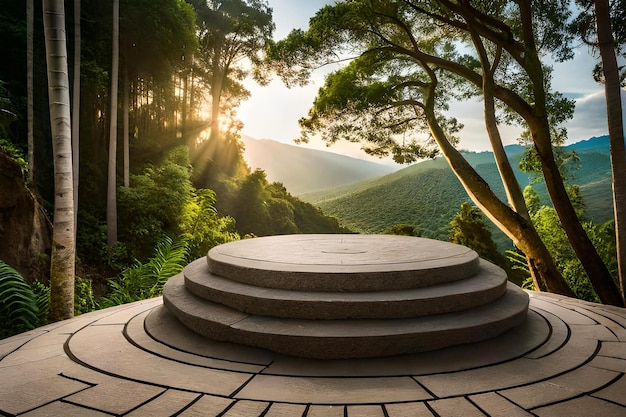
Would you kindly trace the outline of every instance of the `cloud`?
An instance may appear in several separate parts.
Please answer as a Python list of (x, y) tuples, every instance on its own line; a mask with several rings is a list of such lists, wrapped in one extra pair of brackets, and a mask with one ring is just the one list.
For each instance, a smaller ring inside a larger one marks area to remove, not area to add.
[[(577, 99), (574, 116), (566, 125), (568, 130), (569, 142), (574, 142), (608, 134), (608, 126), (605, 96), (603, 90), (599, 90), (589, 94), (585, 95)], [(626, 119), (626, 91), (622, 90), (622, 108), (624, 121)]]

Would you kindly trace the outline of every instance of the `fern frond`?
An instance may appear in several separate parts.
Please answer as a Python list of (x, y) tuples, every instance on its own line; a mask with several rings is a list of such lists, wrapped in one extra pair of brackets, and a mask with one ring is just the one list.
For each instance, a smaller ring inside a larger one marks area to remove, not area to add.
[(0, 338), (2, 338), (35, 328), (38, 324), (38, 309), (35, 295), (30, 287), (16, 270), (4, 262), (0, 260)]

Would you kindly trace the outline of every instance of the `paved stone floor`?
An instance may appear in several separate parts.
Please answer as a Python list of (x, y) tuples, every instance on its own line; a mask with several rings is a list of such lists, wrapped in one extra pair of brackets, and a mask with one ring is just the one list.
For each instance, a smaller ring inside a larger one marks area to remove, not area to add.
[(552, 295), (531, 292), (530, 311), (524, 324), (490, 341), (416, 354), (384, 358), (322, 361), (293, 358), (257, 349), (215, 342), (199, 337), (182, 326), (164, 309), (160, 298), (98, 311), (44, 327), (0, 341), (0, 414), (27, 416), (287, 416), (389, 417), (410, 416), (501, 416), (505, 417), (526, 416), (626, 416), (626, 310), (588, 303)]

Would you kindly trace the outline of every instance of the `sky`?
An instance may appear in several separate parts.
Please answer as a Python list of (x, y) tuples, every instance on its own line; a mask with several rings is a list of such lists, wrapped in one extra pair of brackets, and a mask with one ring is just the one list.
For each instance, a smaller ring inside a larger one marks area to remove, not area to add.
[[(318, 90), (323, 84), (325, 71), (321, 70), (313, 74), (311, 83), (305, 87), (286, 88), (280, 80), (274, 80), (268, 86), (262, 87), (251, 81), (245, 85), (251, 92), (251, 97), (239, 107), (238, 115), (244, 124), (242, 134), (258, 139), (271, 139), (282, 142), (293, 144), (293, 140), (299, 137), (298, 119), (307, 115)], [(568, 97), (576, 100), (576, 109), (574, 118), (567, 123), (569, 143), (607, 134), (606, 108), (603, 87), (593, 81), (591, 75), (596, 59), (590, 55), (587, 47), (582, 46), (577, 51), (574, 59), (564, 63), (554, 63), (553, 88)], [(306, 29), (310, 17), (325, 4), (332, 4), (334, 1), (318, 0), (299, 1), (295, 0), (267, 0), (272, 9), (276, 28), (273, 39), (282, 39), (294, 28)], [(452, 104), (449, 114), (455, 117), (465, 126), (459, 135), (461, 139), (459, 148), (477, 151), (490, 150), (484, 126), (482, 104), (477, 101)], [(328, 147), (320, 140), (313, 140), (307, 145), (299, 145), (344, 154), (355, 157), (371, 159), (360, 149), (360, 145), (340, 142)], [(505, 144), (515, 143), (520, 129), (502, 126), (502, 134)], [(626, 91), (622, 95), (623, 107), (626, 111)]]

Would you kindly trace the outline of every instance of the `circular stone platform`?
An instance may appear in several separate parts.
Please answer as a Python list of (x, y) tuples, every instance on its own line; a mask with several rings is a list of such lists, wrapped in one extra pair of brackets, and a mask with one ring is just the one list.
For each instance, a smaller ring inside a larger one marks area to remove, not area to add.
[(290, 355), (321, 359), (336, 359), (378, 357), (425, 351), (490, 339), (526, 320), (528, 295), (508, 282), (503, 270), (479, 258), (475, 252), (463, 246), (423, 238), (383, 235), (289, 235), (248, 239), (218, 246), (210, 250), (206, 259), (197, 260), (185, 268), (184, 273), (170, 280), (164, 288), (164, 305), (186, 327), (210, 339), (252, 346)]
[(0, 415), (105, 417), (113, 415), (135, 417), (139, 416), (310, 417), (450, 417), (454, 416), (623, 417), (626, 413), (626, 310), (543, 293), (530, 292), (530, 307), (527, 320), (522, 324), (488, 341), (427, 352), (383, 358), (336, 360), (302, 359), (244, 346), (212, 341), (185, 328), (163, 306), (161, 298), (101, 310), (47, 326), (0, 341)]
[(475, 252), (463, 246), (441, 241), (404, 236), (380, 235), (283, 235), (241, 240), (217, 246), (210, 250), (207, 257), (209, 272), (233, 280), (264, 287), (295, 290), (332, 291), (363, 291), (385, 289), (401, 289), (422, 287), (468, 278), (479, 271), (479, 258)]

